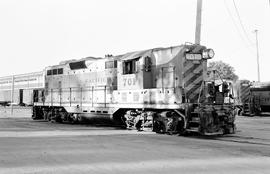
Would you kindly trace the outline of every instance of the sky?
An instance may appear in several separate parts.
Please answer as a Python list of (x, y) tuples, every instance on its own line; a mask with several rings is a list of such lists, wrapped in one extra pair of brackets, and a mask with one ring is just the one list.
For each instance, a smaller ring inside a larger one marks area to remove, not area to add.
[[(196, 7), (197, 0), (0, 0), (0, 77), (31, 72), (41, 71), (47, 66), (55, 65), (64, 60), (78, 59), (90, 56), (102, 57), (106, 54), (118, 55), (133, 51), (162, 47), (176, 46), (189, 42), (194, 43), (195, 39)], [(270, 40), (270, 0), (203, 0), (201, 34), (201, 44), (213, 49), (215, 53), (214, 61), (222, 61), (232, 66), (240, 79), (257, 80), (257, 62), (255, 29), (258, 29), (259, 60), (261, 81), (270, 81), (270, 49), (268, 41)]]

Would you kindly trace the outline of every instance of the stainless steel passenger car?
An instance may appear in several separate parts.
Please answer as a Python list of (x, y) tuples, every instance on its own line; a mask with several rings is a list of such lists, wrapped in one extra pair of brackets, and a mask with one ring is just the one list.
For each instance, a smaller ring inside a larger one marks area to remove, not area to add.
[(14, 75), (12, 76), (0, 77), (0, 103), (10, 104), (12, 102), (13, 104), (22, 105), (33, 105), (34, 99), (34, 91), (37, 90), (41, 89), (43, 90), (45, 86), (44, 71), (39, 71), (41, 72), (36, 72), (24, 74)]

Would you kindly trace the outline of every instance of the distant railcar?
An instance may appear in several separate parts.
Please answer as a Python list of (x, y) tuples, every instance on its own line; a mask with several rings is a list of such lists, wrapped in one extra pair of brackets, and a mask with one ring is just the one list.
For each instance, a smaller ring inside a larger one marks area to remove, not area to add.
[(259, 82), (255, 83), (250, 87), (251, 101), (252, 107), (255, 114), (259, 115), (263, 112), (270, 112), (270, 82)]
[(251, 91), (250, 93), (251, 82), (248, 80), (239, 80), (234, 83), (235, 102), (236, 106), (240, 109), (238, 111), (238, 115), (250, 115), (251, 113), (250, 103), (250, 99)]
[(113, 123), (123, 124), (127, 127), (135, 127), (139, 130), (143, 128), (148, 127), (156, 132), (175, 132), (179, 133), (188, 132), (197, 132), (201, 134), (207, 135), (229, 133), (233, 133), (235, 129), (234, 118), (235, 118), (234, 105), (231, 103), (224, 103), (229, 96), (230, 91), (229, 87), (226, 83), (222, 84), (221, 91), (214, 83), (205, 80), (207, 68), (207, 60), (214, 56), (213, 50), (200, 45), (184, 45), (166, 48), (158, 48), (141, 51), (133, 52), (117, 56), (108, 56), (104, 58), (98, 58), (90, 57), (79, 60), (66, 61), (58, 65), (47, 67), (45, 70), (45, 89), (35, 90), (35, 98), (33, 110), (33, 119), (39, 119), (54, 120), (59, 122), (66, 121), (76, 122), (84, 119), (93, 120), (109, 120)]
[(237, 93), (237, 101), (238, 101), (237, 105), (240, 109), (238, 114), (241, 115), (247, 115), (249, 116), (260, 115), (264, 112), (270, 112), (270, 82), (251, 82), (247, 80), (241, 80), (237, 82), (238, 84), (238, 88), (236, 89)]
[(1, 77), (0, 80), (0, 103), (5, 104), (3, 105), (8, 105), (12, 102), (13, 104), (22, 105), (33, 105), (34, 99), (34, 91), (36, 90), (40, 90), (40, 89), (44, 90), (45, 79), (44, 78), (44, 73), (45, 72), (42, 71), (38, 72), (23, 74), (11, 76)]

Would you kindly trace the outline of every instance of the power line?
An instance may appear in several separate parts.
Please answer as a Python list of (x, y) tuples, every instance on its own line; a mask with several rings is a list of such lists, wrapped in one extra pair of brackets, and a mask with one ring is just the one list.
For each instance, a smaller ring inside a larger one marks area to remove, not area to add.
[[(227, 11), (235, 27), (237, 32), (236, 32), (240, 37), (243, 43), (246, 43), (246, 41), (242, 34), (241, 33), (241, 32), (232, 14), (226, 2), (226, 0), (224, 0), (224, 3)], [(251, 48), (246, 45), (252, 45), (250, 44), (244, 44), (244, 45), (250, 52), (255, 53), (250, 49)]]
[(249, 38), (244, 26), (240, 16), (240, 14), (235, 2), (235, 0), (233, 0), (234, 7), (236, 11), (238, 18), (238, 19), (240, 23), (240, 25), (242, 29), (243, 30), (245, 35), (247, 39), (250, 43), (251, 44), (253, 44)]
[(242, 41), (246, 41), (245, 40), (242, 35), (238, 27), (237, 26), (236, 22), (235, 21), (229, 8), (227, 5), (226, 0), (224, 0), (224, 2), (226, 9), (230, 16), (232, 21), (235, 26), (235, 27), (237, 30), (237, 32), (242, 40)]

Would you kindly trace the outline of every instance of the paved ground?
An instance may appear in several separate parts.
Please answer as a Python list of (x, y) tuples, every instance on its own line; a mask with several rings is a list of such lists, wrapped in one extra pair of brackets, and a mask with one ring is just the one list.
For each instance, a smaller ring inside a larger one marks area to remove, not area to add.
[(238, 130), (236, 134), (222, 137), (184, 137), (178, 136), (160, 135), (150, 132), (141, 132), (125, 130), (109, 127), (98, 127), (87, 125), (75, 125), (50, 123), (42, 121), (34, 121), (30, 119), (31, 112), (28, 110), (17, 109), (12, 116), (7, 112), (0, 111), (0, 174), (10, 174), (33, 173), (37, 174), (46, 173), (79, 173), (105, 173), (195, 173), (269, 173), (270, 169), (270, 117), (237, 117)]

